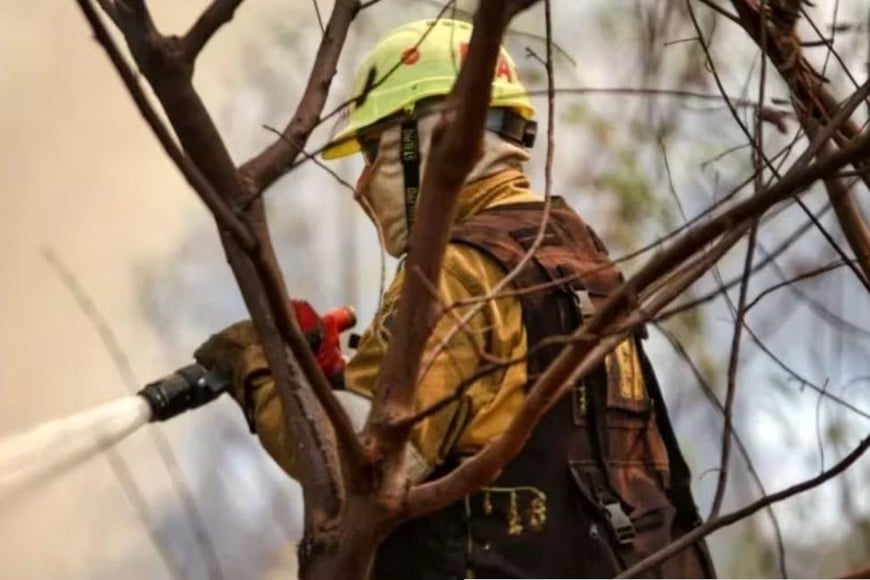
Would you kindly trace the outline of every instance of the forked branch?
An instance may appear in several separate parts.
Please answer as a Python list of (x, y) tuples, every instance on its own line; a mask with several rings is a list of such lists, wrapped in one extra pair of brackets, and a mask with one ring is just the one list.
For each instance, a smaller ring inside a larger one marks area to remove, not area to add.
[(221, 27), (232, 19), (237, 8), (245, 0), (213, 0), (209, 6), (200, 16), (184, 37), (182, 41), (183, 49), (187, 59), (192, 63), (206, 44)]
[(321, 40), (310, 76), (306, 87), (293, 116), (284, 129), (281, 136), (255, 157), (247, 161), (240, 168), (240, 172), (251, 200), (257, 196), (284, 174), (291, 169), (313, 130), (318, 124), (350, 25), (360, 8), (359, 0), (336, 0), (334, 9)]

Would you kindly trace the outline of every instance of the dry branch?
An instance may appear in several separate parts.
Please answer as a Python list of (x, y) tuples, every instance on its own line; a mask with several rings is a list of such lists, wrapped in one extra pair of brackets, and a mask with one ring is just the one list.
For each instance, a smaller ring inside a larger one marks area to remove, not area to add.
[(237, 8), (245, 0), (213, 0), (209, 7), (204, 11), (185, 36), (182, 41), (184, 53), (189, 61), (193, 62), (206, 44), (221, 27), (232, 19)]
[[(803, 56), (801, 43), (795, 30), (796, 19), (802, 9), (799, 2), (794, 8), (794, 18), (764, 19), (761, 14), (761, 6), (754, 0), (731, 0), (738, 14), (738, 23), (761, 48), (777, 69), (789, 87), (795, 111), (802, 126), (811, 139), (816, 139), (820, 127), (836, 117), (842, 110), (824, 85), (824, 79)], [(828, 177), (824, 182), (842, 228), (863, 272), (862, 282), (866, 285), (870, 279), (870, 229), (855, 200), (842, 182), (833, 177)], [(860, 129), (854, 121), (847, 119), (832, 136), (841, 148), (860, 134)], [(867, 82), (852, 97), (866, 100), (868, 93)], [(858, 170), (866, 169), (870, 164), (866, 159), (856, 159), (853, 165)], [(870, 177), (862, 174), (865, 184), (870, 188)]]
[[(154, 133), (166, 153), (179, 169), (191, 187), (200, 194), (201, 199), (211, 211), (222, 227), (232, 232), (246, 250), (252, 250), (257, 244), (248, 226), (238, 217), (218, 194), (195, 164), (191, 162), (180, 149), (177, 143), (152, 106), (138, 82), (136, 75), (129, 67), (121, 53), (109, 35), (90, 3), (85, 0), (77, 0), (93, 31), (96, 40), (103, 47), (134, 101), (138, 110)], [(111, 5), (113, 18), (117, 18), (115, 7)]]
[(310, 134), (320, 120), (329, 90), (350, 25), (360, 8), (359, 0), (337, 0), (333, 11), (321, 40), (307, 85), (291, 120), (283, 131), (282, 137), (277, 139), (263, 151), (242, 165), (239, 169), (249, 194), (249, 200), (256, 197), (291, 168), (298, 157)]
[[(406, 270), (418, 272), (431, 283), (438, 280), (460, 189), (478, 157), (491, 93), (491, 84), (497, 61), (501, 39), (507, 24), (515, 14), (533, 3), (529, 0), (502, 2), (484, 0), (476, 13), (468, 55), (447, 101), (447, 107), (434, 131), (421, 190), (425, 192), (419, 203), (419, 216), (411, 233)], [(408, 276), (402, 290), (394, 325), (393, 338), (384, 358), (366, 433), (377, 440), (378, 453), (386, 457), (400, 458), (409, 434), (408, 427), (395, 427), (395, 421), (412, 413), (421, 357), (436, 314), (435, 301), (427, 292), (420, 276)]]
[(527, 47), (527, 51), (544, 65), (547, 79), (547, 144), (545, 166), (545, 184), (544, 199), (541, 220), (532, 243), (517, 264), (502, 278), (497, 282), (490, 292), (475, 299), (476, 303), (461, 316), (443, 338), (438, 346), (431, 350), (420, 374), (422, 381), (438, 357), (448, 346), (459, 331), (465, 328), (472, 318), (480, 312), (485, 305), (500, 295), (526, 267), (537, 252), (544, 240), (550, 218), (552, 190), (552, 173), (555, 144), (555, 80), (553, 68), (553, 56), (551, 0), (545, 0), (545, 37), (550, 40), (546, 42), (546, 58), (542, 59)]

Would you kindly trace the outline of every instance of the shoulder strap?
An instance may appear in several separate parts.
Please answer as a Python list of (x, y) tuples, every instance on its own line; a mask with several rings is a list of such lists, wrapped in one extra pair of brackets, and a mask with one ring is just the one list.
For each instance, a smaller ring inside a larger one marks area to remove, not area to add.
[[(601, 240), (561, 198), (553, 197), (541, 242), (532, 258), (515, 280), (514, 287), (527, 287), (532, 281), (528, 271), (533, 264), (544, 271), (548, 280), (565, 289), (586, 289), (594, 295), (606, 295), (620, 284), (619, 272), (609, 259)], [(498, 206), (485, 210), (456, 225), (451, 233), (451, 242), (470, 245), (492, 258), (510, 272), (517, 266), (532, 247), (541, 231), (544, 203), (539, 201)]]

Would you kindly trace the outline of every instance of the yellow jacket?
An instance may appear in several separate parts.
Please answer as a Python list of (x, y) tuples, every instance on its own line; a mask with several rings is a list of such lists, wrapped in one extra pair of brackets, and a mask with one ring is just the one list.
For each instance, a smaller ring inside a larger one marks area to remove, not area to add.
[[(487, 301), (460, 332), (454, 333), (448, 344), (442, 344), (459, 319), (476, 303), (474, 299), (491, 294), (504, 275), (501, 267), (479, 252), (464, 245), (452, 244), (447, 247), (438, 287), (440, 300), (445, 309), (428, 342), (422, 361), (423, 374), (417, 391), (417, 408), (422, 409), (456, 392), (483, 362), (521, 360), (526, 356), (527, 342), (519, 299), (510, 295)], [(512, 364), (499, 371), (488, 374), (468, 385), (461, 398), (415, 426), (411, 440), (427, 471), (441, 463), (450, 452), (461, 457), (472, 454), (503, 432), (523, 401), (527, 377), (525, 364)], [(350, 391), (370, 399), (376, 385), (381, 363), (390, 337), (390, 327), (406, 272), (400, 267), (384, 296), (378, 313), (363, 335), (356, 353), (345, 368), (345, 386)], [(484, 209), (504, 204), (539, 200), (530, 190), (527, 178), (518, 170), (507, 170), (467, 185), (460, 194), (457, 218), (458, 223)], [(292, 446), (286, 445), (280, 400), (271, 378), (266, 375), (254, 381), (252, 396), (256, 429), (264, 447), (286, 472), (294, 476)], [(605, 363), (621, 367), (619, 388), (627, 395), (640, 396), (644, 389), (633, 344), (627, 339)]]
[[(515, 359), (526, 354), (526, 338), (519, 301), (513, 296), (488, 301), (460, 332), (442, 349), (441, 342), (471, 305), (462, 303), (490, 293), (505, 273), (492, 260), (467, 246), (450, 244), (447, 249), (438, 288), (442, 306), (454, 305), (439, 320), (428, 342), (422, 365), (429, 368), (421, 379), (417, 394), (418, 407), (422, 408), (451, 394), (477, 369), (482, 357), (501, 360)], [(460, 400), (419, 423), (412, 433), (412, 443), (430, 468), (440, 463), (451, 450), (463, 455), (473, 453), (503, 431), (523, 400), (526, 371), (524, 365), (518, 364), (485, 376), (469, 386)], [(389, 337), (392, 318), (405, 276), (401, 265), (384, 296), (378, 313), (361, 338), (358, 349), (345, 369), (345, 386), (350, 391), (370, 398), (374, 388)], [(520, 171), (508, 170), (467, 185), (460, 194), (456, 221), (461, 221), (488, 207), (509, 203), (533, 201), (540, 198), (530, 192), (527, 178)], [(280, 401), (271, 378), (265, 375), (254, 383), (252, 397), (256, 430), (264, 447), (286, 472), (295, 474), (292, 447), (285, 444), (284, 426)], [(430, 365), (428, 359), (437, 352)]]

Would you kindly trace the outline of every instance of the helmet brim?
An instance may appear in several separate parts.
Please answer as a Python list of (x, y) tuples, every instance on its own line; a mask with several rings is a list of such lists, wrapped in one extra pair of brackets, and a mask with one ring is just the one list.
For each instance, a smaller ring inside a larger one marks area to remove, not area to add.
[(361, 148), (360, 144), (355, 135), (351, 134), (352, 135), (340, 136), (327, 145), (322, 151), (321, 156), (323, 159), (329, 161), (347, 157), (360, 152)]

